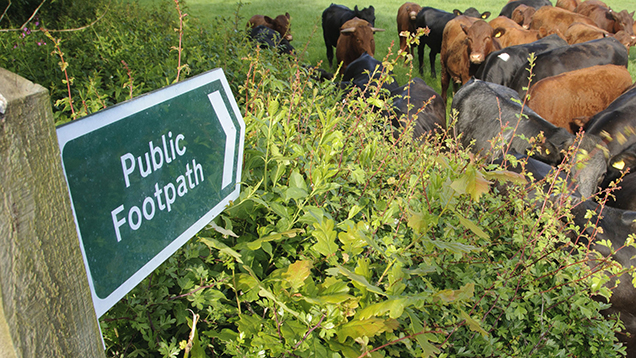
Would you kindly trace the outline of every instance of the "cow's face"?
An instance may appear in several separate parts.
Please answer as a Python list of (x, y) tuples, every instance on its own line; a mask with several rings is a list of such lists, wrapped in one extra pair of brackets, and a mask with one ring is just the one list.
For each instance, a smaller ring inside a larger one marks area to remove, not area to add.
[(469, 61), (474, 64), (481, 64), (490, 52), (501, 49), (499, 42), (493, 37), (494, 30), (488, 23), (482, 20), (478, 20), (470, 27), (463, 25), (461, 27), (467, 36), (466, 43), (468, 47)]
[(634, 24), (634, 20), (633, 18), (634, 12), (628, 14), (627, 10), (623, 10), (618, 13), (610, 9), (609, 14), (611, 18), (615, 22), (614, 29), (614, 33), (621, 31), (625, 31), (628, 35), (634, 35), (633, 28)]
[(293, 40), (290, 29), (290, 17), (289, 13), (284, 14), (286, 15), (280, 15), (276, 17), (273, 21), (275, 26), (274, 29), (281, 33), (286, 40), (291, 41)]
[(409, 19), (412, 21), (415, 21), (417, 17), (417, 15), (421, 9), (421, 6), (420, 6), (416, 4), (410, 4), (406, 6), (407, 15), (408, 14), (409, 15)]
[(349, 43), (351, 47), (350, 50), (358, 56), (364, 53), (368, 53), (369, 55), (373, 56), (375, 52), (374, 32), (379, 31), (383, 31), (385, 30), (372, 27), (367, 21), (355, 18), (345, 23), (341, 32), (341, 36), (347, 36), (351, 38)]
[(531, 7), (521, 4), (513, 12), (511, 18), (514, 21), (525, 29), (529, 29), (529, 25), (533, 15), (537, 10)]

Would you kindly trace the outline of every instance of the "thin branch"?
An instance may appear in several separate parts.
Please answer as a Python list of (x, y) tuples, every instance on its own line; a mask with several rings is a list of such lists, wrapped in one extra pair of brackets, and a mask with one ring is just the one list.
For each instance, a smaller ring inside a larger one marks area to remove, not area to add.
[(11, 0), (8, 0), (8, 4), (3, 13), (0, 17), (0, 22), (1, 22), (8, 11), (8, 10), (10, 7), (12, 3), (11, 4)]
[(311, 333), (312, 332), (319, 327), (320, 327), (322, 322), (326, 316), (326, 313), (324, 313), (319, 321), (315, 326), (308, 330), (308, 331), (300, 341), (294, 346), (294, 350), (298, 348)]
[[(34, 32), (44, 31), (53, 32), (72, 32), (84, 30), (91, 27), (101, 20), (109, 11), (110, 2), (103, 14), (101, 15), (95, 20), (89, 24), (81, 27), (69, 29), (35, 29), (35, 28), (30, 31)], [(24, 27), (23, 25), (21, 28), (7, 29), (0, 29), (0, 33), (5, 32), (10, 32), (21, 31)], [(2, 18), (0, 16), (0, 21)]]
[(26, 26), (35, 16), (39, 10), (44, 4), (46, 1), (47, 0), (43, 0), (40, 4), (35, 10), (32, 14), (30, 18), (21, 26), (20, 27), (21, 29), (26, 27)]

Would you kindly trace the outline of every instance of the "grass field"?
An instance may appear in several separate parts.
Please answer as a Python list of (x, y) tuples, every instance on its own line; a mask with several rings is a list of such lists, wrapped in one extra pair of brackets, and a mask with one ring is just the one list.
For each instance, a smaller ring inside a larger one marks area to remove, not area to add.
[[(185, 0), (189, 15), (198, 18), (204, 23), (212, 23), (213, 18), (219, 16), (230, 19), (234, 19), (238, 8), (239, 24), (244, 24), (252, 15), (257, 14), (267, 15), (272, 17), (289, 12), (291, 16), (292, 32), (294, 39), (292, 44), (297, 50), (301, 62), (315, 65), (322, 61), (322, 68), (329, 70), (326, 55), (321, 24), (321, 14), (332, 2), (332, 0), (299, 1), (287, 0), (257, 0), (242, 2), (240, 6), (238, 1), (208, 0)], [(402, 0), (385, 0), (377, 2), (368, 1), (360, 2), (347, 0), (335, 2), (352, 8), (357, 5), (362, 8), (374, 5), (376, 17), (375, 26), (387, 30), (375, 34), (376, 50), (375, 58), (382, 59), (391, 51), (395, 55), (399, 46), (396, 20), (397, 10), (406, 1)], [(456, 9), (463, 11), (470, 6), (474, 6), (481, 12), (490, 11), (491, 15), (487, 20), (495, 18), (507, 1), (503, 0), (482, 0), (477, 4), (473, 2), (453, 0), (444, 1), (436, 0), (428, 2), (423, 5), (449, 11)], [(439, 92), (441, 88), (439, 78), (439, 56), (438, 54), (436, 67), (438, 74), (436, 79), (430, 78), (428, 60), (428, 47), (424, 57), (424, 74), (420, 76), (417, 70), (417, 58), (415, 58), (413, 76), (421, 77), (431, 86)], [(630, 12), (636, 10), (636, 2), (624, 0), (605, 1), (615, 10), (621, 10), (626, 9)], [(398, 83), (403, 84), (408, 80), (410, 67), (406, 66), (397, 66), (394, 70)], [(632, 48), (630, 52), (630, 63), (628, 67), (633, 79), (636, 79), (636, 51)], [(170, 0), (138, 0), (143, 4), (153, 5), (162, 2), (174, 2)]]

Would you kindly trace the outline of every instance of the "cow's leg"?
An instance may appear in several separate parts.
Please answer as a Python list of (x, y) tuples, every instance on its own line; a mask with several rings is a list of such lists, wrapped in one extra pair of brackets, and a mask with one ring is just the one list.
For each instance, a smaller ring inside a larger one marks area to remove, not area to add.
[(418, 46), (418, 52), (419, 68), (419, 72), (421, 76), (423, 73), (423, 56), (425, 44), (424, 45), (423, 41), (420, 41), (420, 43)]
[(332, 63), (334, 54), (333, 53), (333, 48), (331, 45), (327, 44), (326, 46), (327, 52), (327, 57), (330, 68), (332, 68)]
[(432, 49), (430, 50), (429, 56), (431, 72), (431, 76), (432, 78), (436, 78), (435, 62), (437, 53)]
[(444, 65), (442, 63), (441, 74), (441, 92), (442, 99), (446, 107), (447, 101), (447, 93), (449, 85), (450, 78), (449, 74), (446, 70)]

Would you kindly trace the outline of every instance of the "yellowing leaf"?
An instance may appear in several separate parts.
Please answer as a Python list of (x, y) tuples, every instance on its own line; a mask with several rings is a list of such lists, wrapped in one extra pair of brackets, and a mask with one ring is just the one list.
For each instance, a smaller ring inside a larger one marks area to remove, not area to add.
[(297, 261), (289, 266), (287, 270), (283, 275), (283, 276), (292, 288), (296, 290), (303, 286), (305, 279), (310, 275), (310, 271), (313, 266), (312, 262), (308, 260), (304, 260), (302, 261)]
[(470, 220), (456, 213), (456, 215), (462, 225), (471, 231), (479, 237), (483, 239), (488, 239), (489, 237), (487, 233), (486, 233), (478, 226)]
[(460, 314), (461, 318), (465, 319), (468, 326), (470, 330), (480, 333), (484, 337), (488, 335), (486, 331), (482, 329), (479, 323), (480, 322), (475, 321), (472, 317), (462, 310), (461, 309)]
[(521, 174), (506, 170), (497, 170), (495, 171), (489, 171), (484, 174), (486, 178), (490, 180), (495, 179), (501, 181), (506, 181), (522, 185), (527, 183), (525, 177)]
[(452, 183), (451, 186), (457, 193), (470, 195), (474, 201), (478, 201), (482, 194), (488, 193), (490, 182), (486, 180), (481, 172), (476, 169), (472, 163), (469, 163), (463, 175)]
[(337, 333), (338, 341), (342, 343), (349, 337), (354, 339), (361, 337), (372, 337), (378, 334), (388, 331), (392, 331), (399, 326), (399, 322), (394, 319), (390, 319), (386, 320), (378, 318), (371, 318), (363, 320), (358, 320), (356, 319), (341, 326)]

